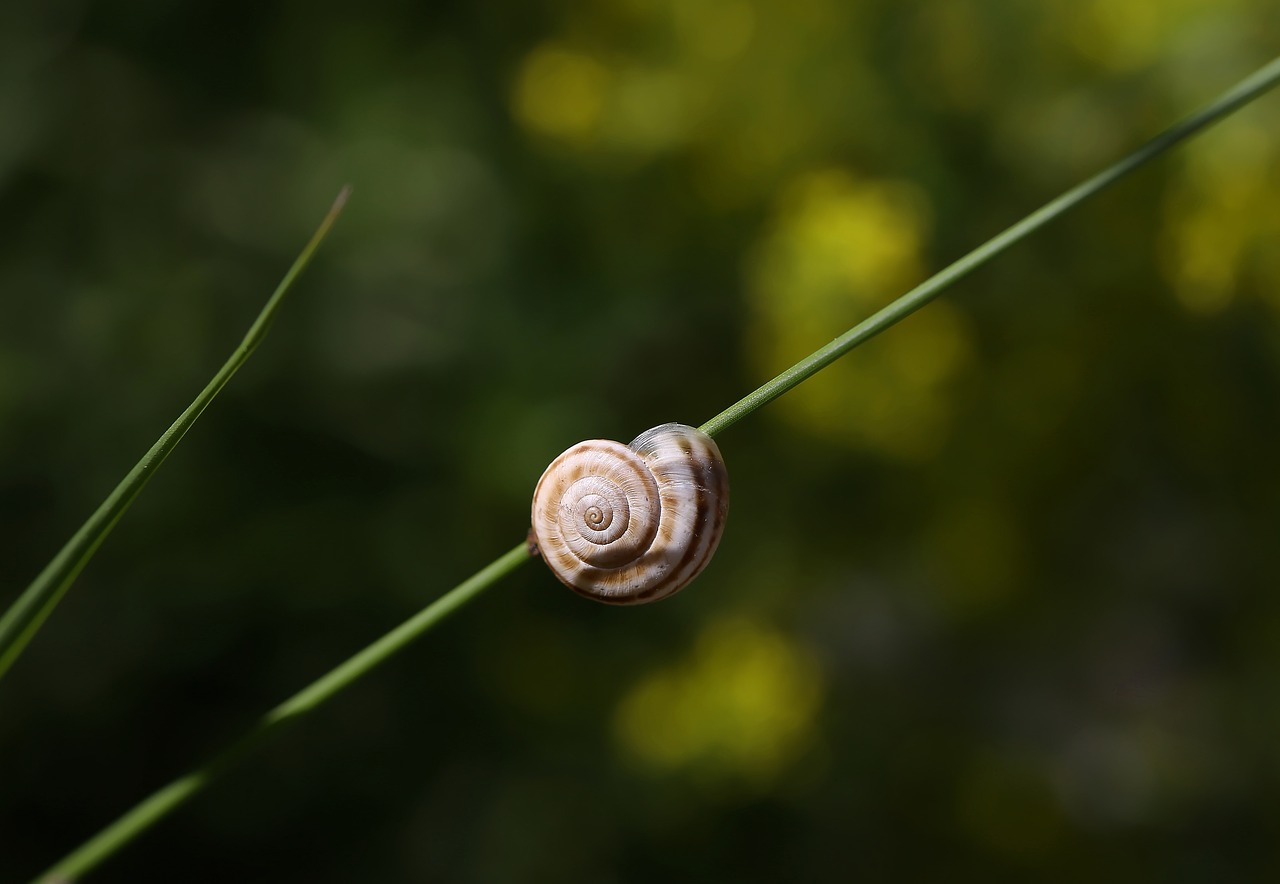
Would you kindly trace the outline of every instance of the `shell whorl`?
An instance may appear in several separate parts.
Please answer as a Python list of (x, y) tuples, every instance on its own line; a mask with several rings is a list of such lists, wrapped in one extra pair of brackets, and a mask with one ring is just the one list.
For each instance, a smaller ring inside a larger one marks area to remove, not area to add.
[(628, 446), (609, 440), (590, 440), (571, 447), (550, 464), (537, 484), (532, 505), (532, 539), (557, 578), (578, 593), (610, 604), (639, 604), (658, 600), (679, 591), (705, 568), (722, 536), (728, 505), (728, 477), (719, 449), (710, 437), (694, 428), (673, 422), (645, 431)]

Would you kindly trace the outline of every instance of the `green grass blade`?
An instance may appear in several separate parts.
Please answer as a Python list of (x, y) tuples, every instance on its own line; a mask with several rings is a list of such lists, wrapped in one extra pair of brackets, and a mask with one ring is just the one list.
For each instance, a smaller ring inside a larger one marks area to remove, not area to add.
[(1223, 118), (1280, 83), (1280, 58), (1277, 58), (1225, 92), (1204, 108), (1166, 130), (1126, 157), (1084, 182), (1069, 190), (937, 273), (839, 337), (795, 364), (701, 426), (702, 431), (713, 436), (789, 390), (861, 344), (905, 318), (930, 302), (946, 289), (1002, 252), (1168, 149)]
[(267, 736), (283, 725), (309, 712), (419, 637), (455, 610), (531, 558), (529, 544), (522, 542), (392, 631), (266, 714), (246, 735), (199, 768), (159, 789), (39, 877), (37, 881), (46, 883), (71, 881), (91, 870), (212, 782), (262, 743)]
[(267, 302), (240, 344), (206, 387), (133, 468), (0, 619), (0, 678), (6, 672), (41, 626), (91, 557), (152, 476), (207, 407), (264, 338), (288, 290), (308, 264), (340, 213), (350, 192), (348, 186), (342, 190), (323, 221)]

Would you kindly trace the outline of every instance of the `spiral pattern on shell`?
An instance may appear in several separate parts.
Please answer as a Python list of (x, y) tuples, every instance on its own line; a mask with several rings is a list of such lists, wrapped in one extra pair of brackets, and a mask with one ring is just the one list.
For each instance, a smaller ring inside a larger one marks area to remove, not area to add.
[(557, 578), (578, 593), (610, 604), (641, 604), (670, 596), (691, 582), (707, 565), (721, 538), (728, 509), (728, 476), (716, 442), (693, 427), (671, 422), (644, 432), (628, 446), (609, 440), (588, 440), (572, 447), (552, 461), (537, 484), (532, 505), (532, 541)]

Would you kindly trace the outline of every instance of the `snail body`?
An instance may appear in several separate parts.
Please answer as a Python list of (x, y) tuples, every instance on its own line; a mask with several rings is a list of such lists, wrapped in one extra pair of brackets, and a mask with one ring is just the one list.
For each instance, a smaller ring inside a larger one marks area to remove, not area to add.
[(720, 541), (728, 509), (728, 478), (722, 456), (713, 439), (694, 428), (673, 422), (645, 431), (629, 445), (607, 440), (589, 440), (575, 445), (555, 459), (540, 478), (533, 499), (531, 540), (558, 579), (579, 594), (610, 604), (642, 604), (670, 596), (691, 582), (706, 566)]

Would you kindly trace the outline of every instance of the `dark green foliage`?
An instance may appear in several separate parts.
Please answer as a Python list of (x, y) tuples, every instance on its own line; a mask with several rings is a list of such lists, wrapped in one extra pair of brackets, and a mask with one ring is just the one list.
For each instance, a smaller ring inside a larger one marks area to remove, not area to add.
[[(742, 44), (742, 4), (424, 4), (20, 5), (0, 17), (0, 604), (15, 597), (217, 367), (343, 181), (357, 197), (273, 335), (135, 505), (0, 690), (0, 879), (28, 876), (514, 542), (525, 532), (531, 486), (550, 457), (581, 437), (625, 438), (667, 419), (698, 423), (882, 303), (1264, 62), (1278, 25), (1270, 3), (1191, 3), (1142, 15), (1143, 4), (803, 3), (757, 8)], [(583, 603), (538, 569), (527, 567), (104, 867), (94, 880), (775, 880), (844, 878), (1265, 879), (1277, 872), (1271, 840), (1277, 721), (1280, 383), (1277, 115), (1271, 98), (1057, 224), (848, 360), (720, 439), (735, 490), (728, 532), (716, 560), (694, 586), (664, 605), (621, 612)], [(846, 306), (829, 292), (845, 269), (813, 236), (870, 217), (855, 257), (902, 217), (901, 260), (859, 269)], [(618, 736), (616, 723), (638, 708), (682, 750), (664, 759)], [(538, 109), (538, 73), (580, 88), (576, 115)], [(804, 202), (805, 182), (836, 170), (851, 182), (834, 203)], [(907, 182), (919, 198), (874, 202), (868, 183)], [(791, 254), (815, 263), (817, 283), (777, 270)], [(909, 370), (949, 347), (953, 355), (923, 381)], [(780, 735), (772, 750), (734, 739), (741, 732)]]

